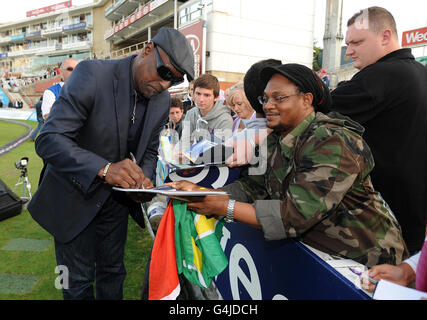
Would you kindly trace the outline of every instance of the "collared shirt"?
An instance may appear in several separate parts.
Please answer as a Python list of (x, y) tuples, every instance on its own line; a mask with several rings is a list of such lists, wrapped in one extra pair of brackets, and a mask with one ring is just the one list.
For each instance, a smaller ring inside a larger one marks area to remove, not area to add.
[(276, 240), (290, 237), (296, 238), (321, 251), (354, 260), (369, 266), (381, 263), (398, 264), (409, 255), (403, 240), (400, 227), (388, 209), (386, 203), (373, 189), (369, 174), (374, 165), (369, 148), (360, 135), (364, 130), (359, 124), (347, 118), (330, 118), (320, 113), (311, 113), (283, 139), (279, 133), (273, 132), (267, 139), (267, 172), (263, 175), (249, 175), (247, 170), (243, 171), (239, 180), (223, 188), (236, 200), (254, 204), (257, 219), (261, 226), (266, 240)]

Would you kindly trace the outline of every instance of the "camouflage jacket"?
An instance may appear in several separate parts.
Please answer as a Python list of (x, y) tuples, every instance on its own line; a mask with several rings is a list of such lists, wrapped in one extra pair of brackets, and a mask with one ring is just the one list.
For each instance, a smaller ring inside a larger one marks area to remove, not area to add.
[(383, 199), (373, 188), (369, 174), (374, 166), (374, 161), (369, 147), (361, 137), (364, 129), (357, 123), (338, 114), (330, 114), (333, 118), (314, 112), (308, 116), (290, 133), (284, 138), (274, 132), (267, 137), (267, 171), (265, 175), (248, 175), (248, 169), (244, 170), (238, 180), (223, 188), (239, 201), (253, 203), (257, 217), (267, 240), (274, 240), (286, 238), (295, 238), (317, 249), (330, 254), (355, 260), (369, 267), (380, 263), (398, 264), (410, 255), (402, 238), (401, 228)]

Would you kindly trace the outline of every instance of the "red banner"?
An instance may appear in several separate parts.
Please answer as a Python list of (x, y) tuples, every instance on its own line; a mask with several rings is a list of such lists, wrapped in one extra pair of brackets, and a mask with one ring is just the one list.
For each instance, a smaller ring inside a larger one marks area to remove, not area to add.
[(66, 1), (52, 5), (37, 9), (25, 12), (27, 17), (36, 16), (42, 14), (51, 12), (62, 9), (71, 7), (72, 5), (72, 0), (68, 0), (70, 1)]
[(201, 74), (202, 66), (202, 61), (205, 57), (202, 57), (203, 30), (203, 21), (199, 21), (199, 22), (183, 27), (178, 30), (185, 35), (190, 44), (193, 49), (195, 60), (195, 79)]
[(427, 44), (427, 27), (423, 27), (425, 28), (421, 28), (413, 30), (403, 32), (402, 37), (402, 47), (407, 47), (418, 46), (423, 44)]

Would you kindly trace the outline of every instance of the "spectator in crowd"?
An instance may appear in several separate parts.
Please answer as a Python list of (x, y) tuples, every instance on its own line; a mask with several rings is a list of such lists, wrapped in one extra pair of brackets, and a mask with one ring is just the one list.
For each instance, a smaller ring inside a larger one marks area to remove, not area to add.
[(323, 68), (319, 70), (318, 73), (319, 76), (326, 85), (328, 88), (330, 83), (330, 78), (326, 70), (326, 69)]
[(224, 100), (223, 104), (229, 107), (230, 109), (231, 115), (233, 119), (233, 122), (237, 116), (233, 109), (232, 109), (230, 105), (228, 105), (227, 100), (230, 93), (230, 89), (231, 90), (233, 86), (231, 87), (229, 87), (224, 90)]
[(261, 70), (268, 66), (278, 66), (282, 64), (280, 60), (272, 59), (266, 59), (257, 62), (249, 68), (244, 77), (244, 92), (251, 106), (256, 113), (256, 119), (253, 119), (247, 122), (248, 129), (255, 129), (253, 137), (246, 135), (243, 140), (235, 136), (232, 142), (228, 141), (227, 140), (226, 145), (232, 145), (234, 149), (233, 155), (229, 157), (226, 161), (229, 167), (247, 165), (255, 153), (255, 149), (258, 145), (262, 145), (263, 141), (272, 130), (267, 128), (267, 123), (262, 106), (258, 100), (258, 97), (262, 95), (266, 84), (261, 80), (260, 76)]
[(194, 88), (194, 80), (192, 81), (190, 81), (188, 87), (188, 95), (186, 99), (184, 100), (183, 101), (184, 114), (186, 114), (188, 110), (189, 110), (195, 106), (193, 98)]
[(169, 115), (168, 129), (174, 130), (177, 134), (178, 135), (177, 139), (181, 138), (182, 130), (182, 122), (183, 112), (184, 110), (182, 100), (177, 97), (172, 97), (171, 100), (171, 104), (170, 108)]
[(58, 98), (62, 87), (66, 83), (72, 72), (78, 63), (78, 61), (72, 58), (66, 58), (62, 63), (60, 68), (61, 72), (61, 81), (51, 86), (44, 91), (43, 98), (42, 109), (43, 119), (47, 119), (55, 102)]
[[(209, 196), (195, 200), (187, 197), (188, 208), (200, 214), (216, 215), (230, 221), (237, 220), (262, 229), (266, 240), (277, 240), (285, 238), (295, 238), (321, 251), (357, 261), (369, 267), (379, 263), (399, 264), (408, 254), (399, 225), (382, 200), (373, 189), (369, 174), (375, 164), (369, 148), (362, 138), (363, 128), (357, 123), (338, 114), (332, 114), (332, 118), (321, 113), (328, 109), (331, 99), (328, 88), (314, 72), (305, 66), (296, 64), (286, 64), (276, 67), (268, 67), (262, 70), (261, 77), (267, 84), (263, 94), (260, 98), (268, 125), (274, 131), (267, 137), (267, 170), (265, 175), (248, 175), (248, 171), (243, 171), (239, 179), (223, 188), (229, 194), (222, 196)], [(187, 181), (171, 182), (172, 187), (183, 190), (198, 190), (199, 186)]]
[(254, 110), (247, 99), (244, 92), (243, 83), (239, 83), (231, 88), (230, 92), (227, 97), (226, 101), (228, 106), (235, 112), (237, 116), (234, 120), (232, 129), (233, 133), (238, 132), (245, 129), (247, 120), (256, 119), (256, 114)]
[(162, 27), (139, 54), (116, 60), (86, 60), (79, 63), (64, 86), (36, 142), (36, 151), (47, 163), (46, 172), (38, 189), (27, 208), (34, 219), (54, 237), (57, 264), (67, 266), (69, 279), (68, 288), (63, 288), (64, 299), (94, 299), (94, 284), (96, 284), (96, 299), (123, 299), (123, 283), (126, 273), (123, 260), (129, 213), (143, 225), (140, 202), (150, 201), (151, 196), (140, 196), (111, 190), (113, 186), (124, 188), (150, 188), (154, 185), (148, 177), (152, 177), (156, 166), (160, 132), (168, 120), (170, 102), (169, 87), (182, 82), (185, 73), (191, 81), (194, 75), (194, 58), (193, 51), (184, 35), (175, 29)]
[(194, 99), (196, 107), (188, 111), (184, 119), (181, 139), (175, 149), (176, 153), (175, 157), (181, 162), (186, 160), (182, 156), (182, 152), (186, 150), (195, 143), (203, 139), (210, 139), (212, 134), (222, 141), (231, 136), (231, 131), (233, 123), (229, 108), (224, 105), (222, 101), (218, 99), (220, 87), (218, 80), (215, 76), (208, 74), (203, 74), (194, 81)]
[(346, 55), (352, 57), (355, 67), (360, 70), (351, 80), (345, 82), (332, 91), (332, 101), (331, 110), (341, 113), (360, 123), (365, 129), (364, 138), (371, 149), (375, 162), (375, 167), (372, 173), (372, 181), (375, 188), (387, 202), (402, 227), (403, 235), (411, 254), (419, 251), (424, 241), (426, 223), (427, 171), (427, 69), (415, 60), (410, 49), (400, 49), (395, 20), (386, 9), (378, 7), (370, 7), (359, 12), (349, 19), (345, 42), (348, 46)]
[(230, 93), (231, 87), (229, 87), (224, 90), (225, 104), (228, 105), (228, 102), (227, 104), (228, 97)]
[(39, 101), (37, 102), (35, 106), (37, 117), (38, 125), (37, 127), (32, 134), (30, 138), (32, 140), (30, 141), (35, 141), (37, 135), (43, 126), (44, 122), (44, 119), (42, 113), (41, 107), (43, 99), (43, 96), (41, 96)]

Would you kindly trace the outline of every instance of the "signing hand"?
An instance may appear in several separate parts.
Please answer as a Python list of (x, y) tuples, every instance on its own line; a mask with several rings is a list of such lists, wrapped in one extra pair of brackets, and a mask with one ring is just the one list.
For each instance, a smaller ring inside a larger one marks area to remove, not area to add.
[[(141, 168), (137, 164), (133, 162), (129, 159), (125, 159), (121, 161), (116, 163), (112, 163), (109, 168), (106, 175), (105, 180), (110, 185), (127, 189), (130, 188), (152, 188), (153, 185), (150, 179), (146, 178)], [(103, 169), (102, 167), (98, 173), (98, 177), (102, 177)]]

